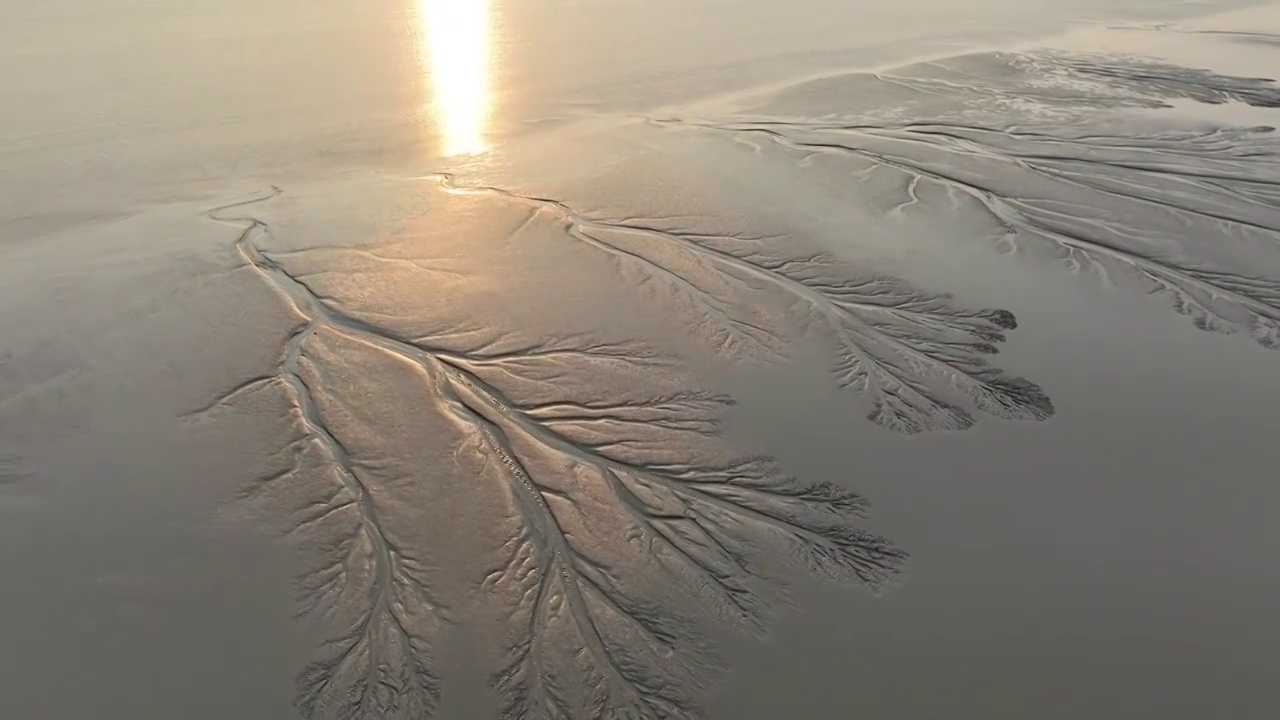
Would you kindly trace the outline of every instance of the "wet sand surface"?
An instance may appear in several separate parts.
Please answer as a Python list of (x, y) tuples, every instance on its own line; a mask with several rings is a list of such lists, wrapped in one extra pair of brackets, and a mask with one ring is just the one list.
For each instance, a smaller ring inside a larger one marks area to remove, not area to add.
[(871, 11), (838, 4), (555, 2), (537, 10), (495, 1), (192, 5), (116, 1), (2, 7), (0, 92), (12, 99), (0, 135), (0, 549), (3, 695), (13, 717), (600, 718), (1271, 717), (1280, 697), (1271, 677), (1279, 663), (1275, 440), (1280, 389), (1280, 14), (1272, 7), (1114, 3), (1029, 9), (1006, 3)]

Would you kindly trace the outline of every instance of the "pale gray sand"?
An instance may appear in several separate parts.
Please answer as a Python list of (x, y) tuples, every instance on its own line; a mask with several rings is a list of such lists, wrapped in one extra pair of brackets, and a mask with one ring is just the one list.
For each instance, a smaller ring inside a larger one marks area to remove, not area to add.
[(20, 108), (6, 120), (0, 254), (0, 525), (7, 624), (1, 688), (16, 717), (878, 717), (1269, 717), (1276, 703), (1274, 472), (1280, 283), (1279, 109), (1275, 12), (1076, 33), (1015, 45), (1072, 17), (1163, 19), (1137, 4), (1030, 10), (994, 2), (941, 8), (922, 26), (916, 9), (709, 3), (644, 22), (665, 4), (558, 2), (554, 11), (480, 2), (175, 9), (123, 0), (91, 11), (75, 2), (6, 10), (6, 47), (29, 68), (2, 78)]

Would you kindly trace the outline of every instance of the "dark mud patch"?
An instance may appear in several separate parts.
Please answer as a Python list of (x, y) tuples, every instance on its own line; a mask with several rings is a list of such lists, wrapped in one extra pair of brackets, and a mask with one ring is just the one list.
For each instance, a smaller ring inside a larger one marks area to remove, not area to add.
[(25, 467), (17, 455), (0, 451), (0, 487), (16, 485), (30, 478), (30, 473)]
[(1280, 48), (1280, 34), (1260, 32), (1217, 30), (1199, 30), (1196, 34), (1223, 39), (1233, 42), (1252, 45), (1259, 45), (1269, 47)]

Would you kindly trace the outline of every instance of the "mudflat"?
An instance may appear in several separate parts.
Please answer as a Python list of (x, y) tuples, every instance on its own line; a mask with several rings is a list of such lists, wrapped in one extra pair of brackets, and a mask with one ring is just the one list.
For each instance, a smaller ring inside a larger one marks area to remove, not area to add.
[(1103, 2), (1030, 8), (1011, 3), (869, 8), (817, 0), (789, 4), (459, 0), (187, 4), (70, 1), (0, 8), (0, 92), (11, 101), (0, 123), (0, 544), (3, 694), (15, 717), (602, 718), (1270, 717), (1280, 698), (1271, 676), (1280, 663), (1274, 439), (1280, 428), (1280, 14), (1274, 6)]

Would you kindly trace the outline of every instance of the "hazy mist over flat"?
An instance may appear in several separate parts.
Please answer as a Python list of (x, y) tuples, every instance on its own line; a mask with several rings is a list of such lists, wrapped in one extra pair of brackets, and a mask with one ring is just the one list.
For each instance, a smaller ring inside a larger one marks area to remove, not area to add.
[(1280, 705), (1278, 405), (1280, 392), (1280, 6), (1224, 0), (971, 0), (900, 3), (821, 0), (222, 0), (0, 0), (0, 717), (20, 719), (733, 719), (1271, 719)]

